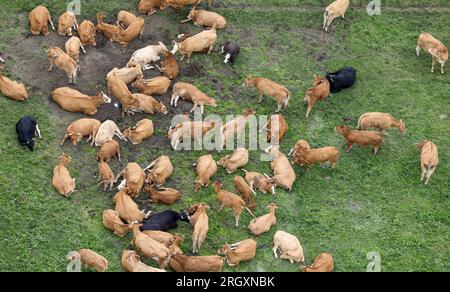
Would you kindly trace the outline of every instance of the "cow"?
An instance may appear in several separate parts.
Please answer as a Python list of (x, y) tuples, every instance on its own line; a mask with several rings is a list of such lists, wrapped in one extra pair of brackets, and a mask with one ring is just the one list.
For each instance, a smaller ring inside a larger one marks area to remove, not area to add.
[(31, 152), (32, 150), (33, 152), (35, 143), (33, 139), (36, 135), (41, 139), (43, 139), (42, 138), (38, 124), (35, 118), (31, 116), (24, 116), (17, 122), (16, 127), (16, 131), (18, 135), (18, 140), (20, 145), (23, 146), (27, 146)]

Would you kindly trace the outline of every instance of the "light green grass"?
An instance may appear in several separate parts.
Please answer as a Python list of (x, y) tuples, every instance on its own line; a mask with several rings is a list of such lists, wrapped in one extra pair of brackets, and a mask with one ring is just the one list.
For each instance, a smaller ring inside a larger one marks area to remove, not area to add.
[[(300, 237), (308, 264), (321, 252), (331, 252), (335, 259), (336, 271), (366, 271), (368, 252), (377, 251), (382, 255), (382, 271), (449, 271), (449, 191), (450, 67), (446, 67), (447, 75), (430, 74), (431, 58), (425, 54), (418, 59), (415, 55), (416, 39), (420, 31), (428, 31), (450, 45), (448, 1), (390, 1), (390, 7), (419, 7), (410, 11), (388, 10), (376, 17), (369, 17), (362, 8), (367, 1), (358, 1), (347, 15), (347, 21), (335, 20), (330, 34), (321, 33), (322, 9), (329, 1), (260, 0), (238, 1), (216, 1), (227, 3), (216, 10), (227, 18), (232, 27), (219, 34), (219, 42), (234, 38), (241, 44), (242, 50), (234, 69), (217, 69), (224, 66), (220, 55), (194, 56), (193, 61), (201, 64), (210, 76), (181, 77), (226, 100), (220, 101), (217, 109), (208, 108), (207, 113), (225, 114), (251, 107), (261, 114), (271, 114), (277, 105), (267, 97), (259, 106), (255, 94), (241, 88), (242, 80), (249, 74), (264, 76), (287, 86), (294, 93), (290, 108), (285, 113), (290, 127), (287, 137), (282, 143), (282, 149), (287, 152), (298, 139), (307, 139), (313, 147), (334, 145), (344, 150), (344, 140), (332, 130), (339, 124), (356, 125), (359, 114), (370, 111), (385, 111), (404, 119), (407, 129), (405, 135), (390, 130), (379, 156), (372, 156), (369, 149), (355, 147), (349, 155), (343, 154), (336, 170), (315, 166), (309, 173), (296, 166), (297, 180), (292, 193), (279, 192), (276, 196), (258, 195), (256, 215), (266, 214), (265, 206), (272, 201), (278, 203), (277, 225), (269, 233), (257, 238), (259, 248), (255, 260), (226, 271), (298, 271), (298, 266), (273, 258), (271, 243), (274, 232), (279, 228)], [(31, 90), (31, 99), (23, 104), (0, 98), (0, 244), (0, 271), (64, 271), (67, 264), (65, 257), (69, 251), (84, 248), (96, 250), (110, 261), (110, 271), (120, 271), (120, 257), (123, 250), (130, 248), (130, 236), (120, 239), (102, 227), (101, 214), (105, 208), (113, 208), (112, 193), (106, 194), (98, 190), (94, 176), (96, 170), (95, 151), (84, 144), (77, 149), (65, 148), (75, 159), (69, 170), (79, 181), (78, 191), (69, 199), (62, 198), (51, 188), (51, 174), (61, 149), (57, 146), (65, 128), (41, 100), (50, 93)], [(137, 162), (143, 165), (162, 154), (170, 154), (176, 170), (170, 184), (183, 191), (183, 202), (172, 207), (178, 209), (200, 201), (210, 203), (210, 229), (201, 255), (214, 254), (223, 243), (240, 241), (250, 236), (244, 227), (250, 220), (249, 214), (243, 214), (240, 227), (235, 230), (233, 216), (228, 210), (218, 214), (212, 187), (196, 195), (192, 193), (195, 174), (190, 165), (204, 152), (189, 152), (175, 153), (167, 148), (135, 148)], [(353, 88), (332, 96), (315, 107), (308, 121), (304, 118), (305, 106), (302, 100), (314, 74), (324, 69), (333, 70), (343, 66), (352, 66), (358, 69), (358, 81)], [(55, 17), (66, 7), (63, 1), (0, 1), (0, 51), (11, 51), (17, 38), (27, 31), (26, 13), (40, 2), (46, 3)], [(419, 156), (414, 144), (423, 139), (431, 139), (439, 146), (441, 162), (428, 187), (420, 183)], [(37, 143), (36, 151), (32, 154), (17, 144), (14, 123), (26, 113), (38, 117), (45, 139)], [(82, 18), (92, 18), (98, 10), (114, 15), (121, 8), (135, 10), (135, 1), (84, 1)], [(259, 152), (252, 152), (248, 169), (269, 172), (269, 164), (259, 162)], [(169, 10), (163, 12), (171, 22), (169, 29), (175, 35), (178, 22), (184, 17)], [(182, 222), (178, 231), (187, 237), (182, 249), (189, 252), (191, 228)], [(227, 175), (221, 168), (216, 178), (223, 181), (226, 189), (232, 190), (233, 175)], [(447, 10), (429, 12), (418, 8), (447, 6)], [(211, 76), (221, 81), (221, 91), (213, 84), (207, 83)], [(238, 7), (244, 1), (249, 5), (244, 11)], [(319, 54), (327, 56), (322, 62), (315, 59)], [(125, 162), (132, 153), (124, 151)], [(113, 163), (114, 170), (119, 171), (121, 165)], [(222, 155), (214, 153), (216, 160)]]

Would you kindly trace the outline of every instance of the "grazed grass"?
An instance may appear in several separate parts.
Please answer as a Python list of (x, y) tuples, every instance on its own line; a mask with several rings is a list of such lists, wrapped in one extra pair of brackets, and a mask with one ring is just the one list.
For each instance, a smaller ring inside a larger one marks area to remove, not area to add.
[[(258, 0), (238, 1), (216, 1), (222, 4), (216, 10), (227, 18), (232, 26), (219, 34), (219, 42), (233, 38), (242, 45), (241, 56), (233, 69), (223, 68), (221, 55), (195, 56), (192, 61), (204, 68), (197, 76), (183, 76), (179, 79), (193, 82), (207, 92), (219, 98), (219, 108), (208, 108), (206, 113), (229, 114), (251, 107), (261, 114), (271, 114), (277, 105), (267, 98), (257, 106), (255, 93), (241, 88), (242, 80), (249, 74), (265, 76), (286, 85), (294, 93), (291, 107), (285, 112), (290, 128), (281, 148), (287, 152), (299, 138), (306, 138), (313, 147), (335, 145), (343, 149), (345, 141), (332, 130), (336, 125), (344, 123), (355, 126), (359, 115), (368, 111), (386, 111), (404, 119), (408, 129), (404, 136), (395, 131), (389, 132), (380, 154), (374, 158), (367, 149), (357, 147), (348, 155), (343, 154), (337, 169), (315, 167), (309, 172), (295, 166), (298, 177), (292, 193), (279, 192), (275, 197), (258, 195), (256, 215), (266, 214), (265, 205), (274, 200), (279, 206), (277, 227), (257, 239), (260, 247), (255, 260), (227, 271), (296, 271), (298, 267), (274, 258), (271, 252), (272, 237), (277, 228), (297, 235), (303, 244), (308, 264), (320, 252), (331, 252), (335, 258), (337, 271), (364, 271), (367, 264), (366, 254), (371, 251), (381, 252), (383, 271), (449, 271), (449, 199), (449, 103), (450, 75), (430, 74), (431, 59), (427, 56), (416, 58), (414, 49), (418, 33), (424, 29), (437, 36), (448, 45), (450, 20), (446, 11), (429, 13), (425, 11), (388, 11), (377, 17), (369, 17), (362, 8), (367, 1), (356, 1), (346, 21), (336, 20), (329, 35), (321, 32), (321, 10), (329, 1)], [(112, 208), (112, 193), (105, 194), (97, 189), (95, 151), (84, 144), (76, 149), (65, 147), (75, 160), (69, 169), (78, 180), (78, 191), (69, 199), (60, 198), (51, 187), (51, 173), (61, 149), (57, 146), (66, 126), (43, 101), (49, 93), (31, 89), (31, 100), (21, 104), (0, 97), (0, 229), (3, 235), (0, 241), (0, 270), (33, 271), (63, 271), (66, 266), (65, 256), (69, 251), (81, 248), (92, 248), (109, 259), (111, 271), (119, 271), (121, 251), (130, 247), (130, 236), (120, 240), (102, 227), (101, 218), (102, 209)], [(173, 207), (177, 209), (202, 201), (210, 204), (210, 230), (201, 255), (213, 254), (225, 242), (237, 242), (249, 236), (244, 227), (251, 218), (247, 213), (242, 216), (240, 227), (236, 230), (229, 210), (218, 214), (212, 188), (204, 189), (198, 194), (192, 193), (195, 174), (191, 164), (207, 151), (173, 153), (166, 142), (124, 149), (124, 160), (137, 162), (144, 165), (159, 155), (170, 154), (175, 166), (175, 173), (169, 184), (181, 190), (184, 195), (182, 202)], [(309, 120), (304, 119), (305, 107), (302, 100), (313, 74), (330, 71), (349, 64), (358, 69), (358, 81), (354, 88), (332, 96), (315, 107)], [(0, 51), (14, 51), (14, 41), (27, 31), (26, 13), (42, 1), (8, 1), (0, 0)], [(441, 163), (428, 188), (420, 184), (418, 158), (414, 144), (425, 138), (434, 140), (440, 149)], [(45, 139), (38, 142), (36, 151), (31, 153), (17, 145), (14, 129), (15, 122), (25, 113), (38, 117)], [(135, 11), (135, 1), (87, 1), (83, 2), (82, 18), (92, 18), (97, 11), (105, 11), (112, 16), (121, 8)], [(449, 6), (446, 0), (424, 1), (390, 1), (389, 5), (398, 7)], [(185, 16), (169, 9), (162, 14), (168, 19), (170, 35), (176, 35), (179, 21)], [(248, 169), (269, 172), (269, 165), (259, 161), (259, 152), (252, 152)], [(55, 17), (66, 7), (64, 1), (43, 1)], [(318, 9), (265, 12), (261, 9), (287, 5), (294, 8), (308, 5)], [(185, 235), (184, 251), (189, 251), (191, 227), (181, 224), (177, 232)], [(223, 181), (226, 189), (233, 190), (231, 177), (221, 169), (216, 178)], [(29, 52), (31, 61), (39, 60), (39, 52)], [(124, 166), (114, 162), (111, 167), (118, 171)], [(157, 129), (156, 134), (163, 137), (165, 129)], [(246, 3), (246, 10), (237, 9), (242, 3)], [(225, 154), (213, 154), (217, 160)], [(13, 11), (18, 17), (7, 17)], [(155, 205), (157, 211), (165, 208)]]

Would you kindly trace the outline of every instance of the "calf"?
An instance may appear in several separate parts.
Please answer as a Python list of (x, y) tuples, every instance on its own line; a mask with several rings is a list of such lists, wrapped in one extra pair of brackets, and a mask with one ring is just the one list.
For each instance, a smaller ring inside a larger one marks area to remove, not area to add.
[(132, 23), (138, 20), (138, 17), (137, 17), (133, 14), (127, 11), (123, 10), (120, 10), (117, 16), (117, 25), (122, 27), (125, 29), (129, 27)]
[(160, 60), (160, 56), (159, 55), (168, 51), (167, 47), (161, 42), (159, 42), (158, 45), (150, 45), (135, 51), (129, 61), (127, 66), (129, 66), (129, 64), (139, 64), (144, 70), (148, 70), (154, 68), (148, 64), (150, 64), (154, 62), (158, 62)]
[(47, 50), (45, 50), (50, 63), (49, 72), (53, 70), (53, 65), (56, 65), (60, 69), (64, 71), (69, 79), (69, 84), (71, 83), (76, 84), (76, 80), (78, 72), (80, 69), (78, 64), (68, 55), (64, 51), (57, 47), (51, 47)]
[(160, 243), (147, 236), (139, 230), (139, 222), (133, 222), (132, 225), (133, 233), (133, 237), (132, 244), (136, 246), (137, 251), (144, 256), (149, 257), (157, 261), (158, 261), (160, 268), (163, 269), (166, 267), (170, 260), (171, 255), (170, 251), (167, 247)]
[(30, 30), (33, 35), (38, 35), (42, 34), (47, 35), (49, 34), (48, 29), (48, 23), (50, 23), (53, 30), (55, 30), (54, 24), (53, 23), (52, 18), (48, 10), (45, 6), (39, 5), (30, 12), (29, 16)]
[(206, 99), (207, 95), (201, 91), (195, 86), (191, 84), (183, 82), (177, 82), (174, 86), (171, 98), (171, 102), (170, 105), (176, 107), (177, 107), (178, 103), (178, 101), (181, 97), (184, 101), (193, 102), (195, 98), (199, 99), (203, 97)]
[(139, 195), (144, 185), (145, 177), (145, 173), (140, 166), (136, 163), (128, 163), (126, 167), (120, 172), (116, 179), (116, 181), (121, 177), (125, 178), (118, 187), (119, 190), (126, 188), (130, 191), (127, 193), (133, 197), (135, 197)]
[(173, 55), (170, 51), (166, 51), (165, 53), (164, 51), (164, 59), (161, 63), (161, 67), (160, 67), (156, 65), (157, 69), (164, 74), (167, 78), (171, 79), (175, 79), (178, 75), (179, 73), (179, 69), (177, 61), (174, 54)]
[(357, 125), (358, 130), (366, 130), (369, 128), (375, 128), (383, 132), (387, 129), (392, 128), (397, 128), (401, 132), (405, 132), (406, 128), (403, 120), (399, 120), (395, 119), (392, 115), (386, 113), (374, 112), (366, 113), (361, 116), (358, 121), (358, 127)]
[(20, 83), (17, 82), (6, 77), (2, 75), (3, 66), (1, 64), (0, 67), (0, 92), (5, 96), (18, 101), (24, 101), (28, 99), (28, 93), (26, 88), (24, 84)]
[(301, 267), (301, 271), (304, 272), (333, 272), (334, 266), (334, 261), (332, 255), (327, 253), (322, 253), (317, 257), (315, 258), (314, 263), (310, 266), (305, 267)]
[(163, 103), (158, 101), (151, 96), (143, 94), (133, 94), (133, 95), (138, 101), (138, 107), (134, 109), (133, 110), (133, 111), (142, 112), (149, 114), (154, 114), (158, 112), (164, 114), (162, 115), (167, 115), (168, 113), (166, 107)]
[(246, 205), (244, 200), (240, 197), (228, 191), (222, 190), (222, 185), (220, 182), (216, 182), (214, 185), (216, 195), (216, 199), (220, 207), (219, 212), (225, 207), (231, 209), (235, 218), (236, 223), (234, 227), (239, 227), (239, 220), (240, 216), (244, 209), (248, 211), (252, 217), (256, 218), (251, 211)]
[(327, 78), (321, 77), (315, 77), (313, 81), (313, 87), (309, 88), (306, 93), (304, 100), (308, 105), (307, 113), (306, 114), (306, 118), (308, 118), (311, 111), (314, 106), (317, 102), (319, 100), (325, 100), (326, 97), (330, 95), (330, 83)]
[(250, 230), (250, 233), (257, 236), (267, 232), (271, 229), (272, 226), (276, 224), (276, 209), (278, 208), (276, 204), (272, 203), (267, 206), (268, 210), (269, 208), (269, 213), (267, 214), (254, 219), (250, 222), (247, 228)]
[(179, 200), (181, 199), (181, 193), (177, 190), (169, 188), (162, 188), (158, 190), (157, 190), (152, 186), (149, 185), (145, 187), (145, 191), (150, 194), (149, 195), (149, 201), (153, 203), (161, 203), (167, 205), (171, 205), (175, 203)]
[(110, 187), (110, 191), (111, 191), (116, 180), (115, 179), (115, 175), (114, 173), (106, 162), (102, 161), (99, 164), (99, 170), (98, 170), (100, 182), (103, 186), (103, 189), (105, 192), (109, 184)]
[(225, 255), (228, 266), (232, 267), (237, 266), (242, 262), (246, 261), (250, 261), (254, 259), (256, 255), (257, 242), (252, 239), (246, 239), (246, 240), (233, 244), (227, 244), (222, 247), (218, 250), (218, 254)]
[(119, 214), (116, 211), (112, 210), (104, 210), (102, 215), (103, 225), (109, 230), (114, 231), (115, 236), (124, 237), (131, 229), (131, 228), (129, 224), (125, 224), (120, 218)]
[(65, 43), (65, 49), (67, 54), (74, 60), (78, 63), (79, 61), (80, 51), (80, 47), (85, 55), (86, 53), (81, 41), (78, 37), (73, 36)]
[(109, 104), (111, 100), (107, 95), (100, 91), (96, 96), (89, 96), (68, 87), (62, 87), (55, 89), (52, 93), (52, 99), (62, 108), (67, 111), (72, 112), (80, 112), (86, 115), (92, 116), (96, 114), (100, 106), (104, 104)]
[(157, 9), (159, 9), (163, 0), (140, 0), (139, 4), (138, 5), (138, 10), (140, 13), (144, 13), (150, 15), (151, 15), (157, 12)]
[(154, 184), (158, 187), (164, 185), (166, 181), (173, 173), (173, 166), (169, 157), (170, 156), (161, 156), (155, 160), (148, 166), (143, 170), (145, 171), (149, 170), (146, 181), (145, 182), (151, 185)]
[(273, 181), (267, 174), (263, 174), (256, 172), (249, 172), (246, 170), (244, 170), (245, 174), (245, 179), (246, 181), (249, 185), (255, 195), (256, 195), (255, 188), (264, 194), (270, 193), (275, 194), (275, 189), (276, 185)]
[(129, 250), (125, 250), (124, 252), (123, 250), (121, 261), (122, 267), (125, 271), (130, 272), (135, 272), (139, 273), (146, 272), (167, 272), (163, 269), (159, 269), (151, 267), (147, 265), (140, 261), (140, 256), (135, 253), (137, 252)]
[(78, 32), (79, 36), (82, 43), (84, 45), (96, 46), (96, 27), (91, 21), (85, 20), (79, 25)]
[(292, 151), (294, 158), (292, 162), (301, 165), (307, 165), (309, 170), (311, 165), (319, 163), (323, 163), (330, 162), (333, 169), (335, 167), (338, 159), (340, 155), (340, 151), (335, 147), (327, 147), (315, 149), (312, 149), (306, 140), (300, 140), (295, 146), (295, 147)]
[(100, 162), (109, 162), (113, 157), (117, 156), (119, 161), (120, 162), (121, 162), (120, 153), (120, 146), (118, 142), (114, 140), (110, 140), (102, 145), (101, 148), (97, 154), (97, 160)]
[(87, 249), (80, 249), (78, 252), (70, 253), (68, 257), (68, 259), (72, 262), (76, 262), (76, 261), (80, 262), (83, 266), (95, 269), (98, 272), (105, 272), (108, 268), (108, 261), (102, 256), (91, 250)]
[(154, 131), (153, 122), (148, 119), (144, 119), (140, 121), (134, 127), (126, 129), (123, 132), (124, 137), (128, 139), (133, 145), (137, 145), (140, 144), (145, 140), (149, 138), (153, 135)]
[(198, 254), (202, 244), (206, 238), (207, 233), (209, 229), (209, 220), (207, 215), (206, 210), (210, 208), (207, 204), (199, 204), (195, 206), (196, 211), (190, 218), (190, 222), (192, 226), (193, 224), (194, 229), (192, 235), (192, 251), (194, 254)]
[(221, 256), (187, 256), (183, 254), (174, 254), (172, 257), (170, 264), (171, 264), (171, 268), (177, 272), (183, 272), (187, 273), (192, 272), (222, 272), (223, 268), (224, 260)]
[(139, 78), (132, 84), (132, 87), (137, 88), (138, 88), (141, 93), (146, 95), (153, 96), (161, 96), (166, 94), (171, 83), (170, 79), (164, 76), (159, 76), (161, 77), (156, 77), (151, 79), (147, 79)]
[(356, 69), (355, 69), (351, 67), (345, 67), (335, 72), (329, 73), (327, 73), (326, 78), (329, 82), (330, 86), (330, 90), (332, 93), (336, 93), (341, 91), (341, 90), (349, 88), (353, 86), (356, 80)]
[(198, 158), (196, 164), (193, 165), (197, 168), (196, 169), (197, 177), (195, 183), (195, 188), (194, 192), (198, 192), (202, 187), (208, 187), (210, 183), (211, 178), (216, 175), (217, 171), (217, 164), (215, 160), (213, 159), (212, 155), (208, 154), (210, 155), (205, 155)]
[(252, 188), (248, 185), (244, 178), (240, 176), (236, 176), (234, 179), (234, 185), (237, 192), (241, 193), (241, 196), (244, 201), (248, 200), (249, 204), (249, 208), (253, 211), (256, 207), (254, 200), (254, 192)]
[(349, 6), (350, 2), (350, 0), (339, 0), (335, 1), (327, 7), (324, 14), (324, 18), (323, 29), (328, 32), (330, 26), (332, 22), (335, 18), (340, 17), (345, 18), (345, 14)]
[(58, 20), (58, 34), (62, 36), (72, 36), (72, 29), (76, 30), (78, 29), (78, 25), (77, 21), (76, 16), (72, 11), (67, 11), (61, 15)]
[(112, 140), (114, 136), (118, 136), (121, 140), (126, 141), (126, 139), (121, 132), (117, 126), (114, 122), (110, 120), (106, 120), (106, 121), (102, 123), (98, 130), (94, 140), (95, 140), (95, 146), (100, 146), (109, 141)]
[(60, 157), (60, 161), (58, 165), (54, 168), (53, 175), (52, 184), (55, 188), (62, 196), (69, 197), (75, 190), (75, 178), (72, 178), (69, 172), (66, 167), (70, 163), (72, 158), (66, 154), (63, 153)]
[(175, 229), (178, 225), (178, 221), (181, 221), (189, 223), (189, 217), (187, 211), (176, 212), (171, 210), (167, 210), (155, 214), (151, 214), (151, 215), (143, 224), (141, 228), (142, 231), (148, 230), (152, 230), (167, 231), (170, 229)]
[(249, 158), (249, 152), (247, 149), (243, 148), (239, 148), (234, 151), (233, 154), (223, 157), (218, 163), (219, 166), (223, 166), (226, 169), (228, 174), (234, 173), (235, 172), (240, 168), (242, 168), (246, 166), (248, 162)]
[(180, 43), (174, 42), (174, 47), (172, 53), (175, 54), (178, 50), (182, 56), (182, 61), (186, 55), (188, 59), (187, 63), (190, 63), (192, 53), (199, 53), (203, 52), (207, 49), (206, 53), (209, 55), (212, 51), (217, 40), (217, 32), (215, 28), (209, 29), (211, 30), (206, 30), (191, 37), (187, 38)]
[(279, 146), (271, 146), (265, 151), (270, 155), (273, 160), (270, 164), (272, 169), (274, 173), (272, 180), (277, 186), (281, 187), (289, 192), (292, 190), (292, 187), (296, 179), (296, 175), (292, 167), (289, 162), (288, 158), (279, 150)]
[(427, 185), (431, 177), (435, 171), (437, 167), (439, 162), (439, 158), (437, 146), (432, 142), (428, 140), (425, 140), (420, 143), (417, 146), (420, 151), (421, 169), (421, 182), (426, 178), (425, 185)]
[(92, 140), (91, 145), (92, 147), (94, 144), (94, 139), (101, 124), (101, 122), (95, 119), (84, 118), (75, 121), (70, 124), (67, 129), (65, 135), (60, 144), (61, 148), (63, 146), (66, 140), (70, 138), (71, 142), (75, 147), (80, 142), (83, 137), (88, 136), (88, 140), (86, 141)]
[(27, 146), (30, 151), (34, 151), (34, 144), (35, 146), (34, 137), (37, 135), (41, 140), (42, 138), (38, 124), (35, 118), (30, 116), (23, 116), (16, 124), (16, 132), (18, 136), (18, 141), (21, 146)]
[(289, 260), (292, 263), (297, 262), (295, 263), (301, 262), (302, 264), (305, 260), (303, 250), (297, 237), (286, 232), (280, 230), (275, 233), (273, 243), (274, 244), (273, 251), (275, 258), (278, 258), (278, 248), (281, 252), (280, 258)]
[(102, 13), (97, 13), (97, 22), (96, 31), (104, 34), (106, 38), (107, 38), (111, 41), (113, 41), (113, 38), (121, 33), (122, 29), (118, 26), (109, 24), (104, 22), (104, 17), (105, 19), (106, 15)]
[(113, 202), (115, 205), (115, 211), (119, 214), (120, 218), (129, 224), (133, 222), (142, 222), (149, 216), (150, 212), (146, 213), (145, 214), (144, 210), (141, 211), (138, 206), (133, 200), (131, 196), (130, 197), (131, 192), (130, 188), (124, 188), (116, 194), (113, 198)]
[(371, 145), (373, 148), (374, 154), (376, 155), (381, 147), (384, 138), (382, 134), (378, 132), (374, 131), (358, 131), (352, 130), (346, 126), (337, 126), (336, 131), (342, 135), (347, 142), (347, 147), (346, 152), (349, 153), (353, 146), (353, 144), (357, 144), (362, 146), (366, 146)]
[(418, 44), (416, 50), (417, 56), (420, 56), (421, 49), (423, 49), (429, 53), (432, 57), (432, 67), (431, 72), (434, 73), (435, 71), (436, 59), (441, 65), (441, 73), (443, 74), (445, 73), (444, 68), (446, 63), (448, 59), (448, 50), (446, 46), (440, 41), (435, 38), (430, 34), (425, 32), (421, 33), (418, 39)]
[(142, 79), (143, 75), (142, 67), (138, 64), (133, 63), (129, 63), (129, 67), (118, 69), (120, 68), (115, 68), (110, 71), (107, 75), (106, 79), (108, 80), (109, 78), (112, 74), (116, 74), (118, 78), (122, 80), (127, 85), (131, 84), (137, 80), (138, 79)]
[(186, 20), (182, 21), (182, 23), (184, 22), (193, 21), (195, 26), (203, 26), (211, 28), (219, 29), (223, 29), (227, 26), (227, 22), (224, 17), (214, 12), (203, 10), (198, 9), (194, 6), (188, 15)]
[(264, 95), (270, 96), (277, 100), (278, 106), (276, 112), (280, 111), (283, 105), (285, 109), (288, 107), (290, 98), (291, 96), (289, 90), (285, 87), (265, 78), (255, 78), (250, 76), (246, 78), (243, 84), (244, 87), (254, 87), (257, 89), (259, 96), (259, 103), (261, 103)]
[(139, 17), (138, 18), (138, 19), (129, 25), (126, 30), (121, 30), (119, 34), (113, 35), (112, 40), (117, 42), (121, 44), (123, 47), (123, 49), (127, 49), (126, 48), (130, 42), (134, 40), (134, 39), (141, 38), (143, 34), (145, 26), (145, 22), (143, 18)]
[(228, 41), (224, 43), (222, 47), (221, 53), (225, 55), (225, 58), (224, 63), (228, 63), (229, 62), (232, 64), (234, 64), (238, 55), (239, 55), (240, 51), (240, 47), (238, 43), (234, 41)]

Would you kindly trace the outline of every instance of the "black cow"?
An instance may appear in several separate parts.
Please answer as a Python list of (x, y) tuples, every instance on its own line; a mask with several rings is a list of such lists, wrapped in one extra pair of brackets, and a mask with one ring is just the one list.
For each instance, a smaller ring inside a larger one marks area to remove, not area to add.
[(238, 43), (234, 41), (227, 41), (222, 47), (222, 54), (226, 54), (224, 63), (226, 63), (231, 62), (233, 65), (235, 61), (240, 52), (240, 47)]
[(150, 230), (154, 230), (165, 231), (176, 228), (178, 221), (183, 221), (189, 223), (189, 217), (187, 211), (183, 210), (179, 213), (171, 210), (167, 210), (154, 214), (150, 215), (148, 219), (143, 222), (143, 226), (141, 227), (141, 231)]
[(35, 143), (33, 139), (36, 134), (40, 139), (42, 138), (37, 121), (36, 120), (36, 119), (30, 116), (26, 116), (24, 117), (23, 117), (17, 122), (16, 127), (16, 131), (18, 135), (18, 140), (20, 145), (28, 147), (30, 151), (34, 151), (34, 145)]
[(333, 93), (339, 92), (343, 89), (349, 88), (352, 87), (356, 80), (356, 69), (355, 69), (351, 67), (345, 67), (336, 72), (330, 73), (329, 72), (326, 76), (327, 79), (330, 83), (330, 91)]

